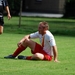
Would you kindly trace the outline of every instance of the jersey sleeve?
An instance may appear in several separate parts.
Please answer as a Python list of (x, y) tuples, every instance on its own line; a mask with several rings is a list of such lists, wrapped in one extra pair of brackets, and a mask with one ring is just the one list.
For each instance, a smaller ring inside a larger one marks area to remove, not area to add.
[(7, 0), (3, 0), (3, 4), (4, 8), (6, 6), (8, 6), (8, 4)]
[(48, 42), (50, 46), (55, 46), (56, 44), (54, 37), (55, 36), (47, 36), (47, 42)]
[(30, 34), (30, 38), (38, 38), (39, 37), (39, 33), (37, 32)]

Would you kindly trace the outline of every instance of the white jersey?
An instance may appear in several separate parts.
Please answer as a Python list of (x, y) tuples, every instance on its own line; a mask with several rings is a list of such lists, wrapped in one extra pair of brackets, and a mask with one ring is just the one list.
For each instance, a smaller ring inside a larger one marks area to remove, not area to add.
[(42, 43), (42, 37), (44, 37), (44, 45), (43, 50), (48, 54), (52, 56), (53, 56), (53, 53), (52, 46), (55, 46), (56, 45), (54, 37), (51, 32), (47, 30), (46, 32), (47, 33), (42, 36), (41, 33), (40, 35), (38, 31), (34, 33), (30, 34), (30, 38), (39, 38), (40, 39), (40, 43)]

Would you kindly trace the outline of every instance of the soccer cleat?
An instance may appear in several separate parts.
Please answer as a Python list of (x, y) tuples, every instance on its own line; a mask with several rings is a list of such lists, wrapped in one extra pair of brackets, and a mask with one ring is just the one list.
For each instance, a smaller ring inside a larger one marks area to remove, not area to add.
[(19, 54), (18, 59), (21, 59), (25, 60), (26, 58), (26, 56), (20, 55)]
[(7, 55), (9, 56), (5, 56), (4, 58), (9, 59), (14, 59), (16, 57), (12, 55)]

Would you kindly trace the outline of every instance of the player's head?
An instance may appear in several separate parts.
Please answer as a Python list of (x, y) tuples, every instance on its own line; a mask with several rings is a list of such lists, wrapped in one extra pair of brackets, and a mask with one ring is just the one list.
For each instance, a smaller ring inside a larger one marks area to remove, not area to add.
[(40, 34), (44, 34), (47, 29), (48, 31), (49, 27), (49, 26), (47, 22), (43, 21), (44, 22), (40, 22), (38, 28)]

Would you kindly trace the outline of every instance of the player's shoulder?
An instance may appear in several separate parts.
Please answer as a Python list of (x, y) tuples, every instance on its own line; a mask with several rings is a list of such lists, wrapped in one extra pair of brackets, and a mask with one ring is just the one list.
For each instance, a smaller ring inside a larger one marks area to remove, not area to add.
[(7, 2), (7, 0), (2, 0), (3, 2)]
[(52, 33), (48, 30), (47, 29), (45, 36), (46, 38), (50, 38), (54, 37)]
[(52, 36), (53, 35), (48, 29), (46, 32), (47, 37), (48, 36)]
[(7, 2), (7, 0), (3, 0), (1, 1)]

